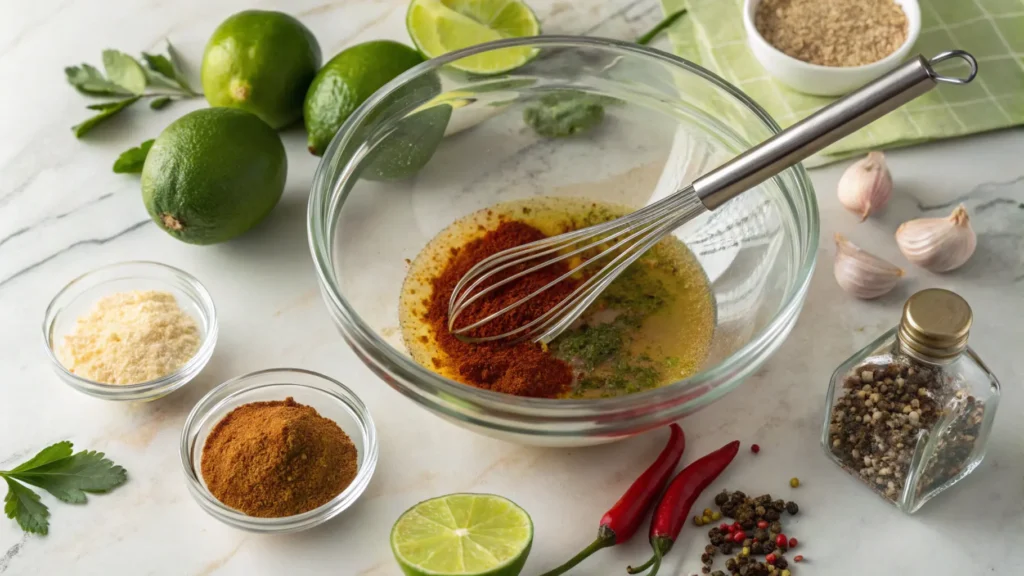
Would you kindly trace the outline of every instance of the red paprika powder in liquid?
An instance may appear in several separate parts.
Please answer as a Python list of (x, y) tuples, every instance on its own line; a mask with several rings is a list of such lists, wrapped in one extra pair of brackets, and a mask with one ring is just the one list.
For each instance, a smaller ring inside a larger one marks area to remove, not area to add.
[[(468, 343), (458, 339), (448, 329), (450, 297), (457, 283), (476, 263), (500, 251), (545, 238), (545, 234), (536, 228), (518, 221), (502, 220), (496, 228), (452, 250), (452, 256), (440, 274), (431, 281), (432, 291), (426, 302), (425, 322), (430, 326), (438, 346), (447, 358), (435, 358), (435, 364), (446, 365), (459, 375), (460, 381), (482, 388), (514, 395), (536, 397), (556, 397), (570, 390), (573, 380), (573, 369), (568, 363), (553, 356), (540, 345), (532, 342), (510, 343), (503, 341)], [(497, 289), (477, 301), (459, 316), (459, 325), (469, 324), (521, 299), (569, 271), (569, 265), (563, 262), (530, 274)], [(579, 280), (569, 278), (553, 286), (531, 300), (479, 328), (475, 335), (483, 336), (500, 334), (524, 325), (537, 318), (571, 293), (579, 284)], [(521, 270), (510, 268), (497, 277), (495, 282)]]

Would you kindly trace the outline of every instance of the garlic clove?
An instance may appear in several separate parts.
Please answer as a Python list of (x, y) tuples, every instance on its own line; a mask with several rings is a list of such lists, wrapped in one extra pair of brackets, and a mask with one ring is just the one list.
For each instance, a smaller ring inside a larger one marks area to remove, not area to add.
[(892, 180), (883, 153), (874, 151), (869, 153), (867, 157), (856, 162), (847, 169), (839, 180), (837, 192), (840, 203), (848, 210), (858, 215), (863, 222), (870, 214), (883, 208), (889, 199), (892, 191)]
[(833, 269), (837, 283), (847, 292), (861, 299), (870, 299), (879, 297), (891, 291), (904, 274), (902, 269), (884, 260), (861, 249), (837, 232), (835, 239), (837, 249)]
[(902, 253), (913, 264), (934, 272), (947, 272), (962, 266), (974, 253), (977, 243), (976, 235), (970, 224), (970, 219), (962, 203), (948, 217), (915, 219), (904, 223), (899, 227), (895, 235), (897, 243)]

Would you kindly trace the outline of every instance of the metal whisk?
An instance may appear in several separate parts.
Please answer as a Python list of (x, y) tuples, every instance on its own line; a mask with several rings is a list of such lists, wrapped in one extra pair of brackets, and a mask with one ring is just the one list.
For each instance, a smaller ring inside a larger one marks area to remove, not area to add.
[[(618, 275), (666, 235), (707, 210), (714, 210), (740, 193), (757, 185), (935, 87), (940, 82), (962, 85), (971, 82), (977, 74), (977, 62), (969, 53), (956, 50), (939, 54), (930, 60), (917, 56), (879, 79), (848, 95), (699, 178), (690, 185), (653, 204), (615, 220), (533, 242), (499, 252), (477, 263), (460, 280), (453, 291), (449, 304), (449, 330), (464, 341), (477, 342), (501, 340), (549, 342), (571, 325)], [(495, 312), (465, 325), (456, 327), (456, 320), (473, 304), (499, 288), (552, 265), (574, 261), (581, 262), (545, 285)], [(496, 335), (471, 335), (477, 330), (598, 262), (604, 264), (557, 304), (523, 325)], [(933, 69), (936, 64), (956, 57), (964, 61), (971, 67), (966, 77), (942, 76)]]

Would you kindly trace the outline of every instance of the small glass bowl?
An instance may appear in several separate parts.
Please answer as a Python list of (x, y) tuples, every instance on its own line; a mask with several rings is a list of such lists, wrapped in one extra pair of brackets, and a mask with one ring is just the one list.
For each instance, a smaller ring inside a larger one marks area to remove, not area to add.
[[(197, 403), (185, 422), (180, 445), (181, 462), (191, 494), (203, 509), (213, 517), (233, 527), (257, 533), (284, 533), (300, 531), (320, 525), (347, 509), (363, 494), (371, 479), (379, 456), (375, 428), (367, 408), (351, 389), (337, 381), (312, 371), (289, 368), (279, 368), (255, 372), (232, 379), (216, 387)], [(223, 504), (209, 491), (201, 477), (201, 453), (209, 432), (228, 412), (244, 404), (261, 401), (280, 401), (291, 396), (296, 402), (313, 407), (322, 416), (333, 420), (351, 439), (357, 450), (357, 474), (349, 486), (330, 501), (313, 510), (297, 515), (278, 518), (265, 518), (249, 516)]]
[[(76, 278), (59, 291), (47, 308), (42, 327), (46, 352), (60, 378), (78, 391), (106, 400), (121, 401), (149, 401), (163, 397), (185, 385), (201, 372), (213, 354), (218, 332), (214, 303), (208, 291), (195, 277), (179, 269), (161, 263), (142, 261), (131, 261), (105, 266)], [(184, 365), (174, 372), (158, 379), (131, 385), (117, 385), (96, 382), (72, 373), (61, 363), (56, 351), (63, 338), (72, 328), (80, 316), (88, 312), (100, 298), (114, 293), (135, 290), (158, 290), (173, 294), (182, 310), (195, 318), (201, 335), (201, 344), (195, 355)]]

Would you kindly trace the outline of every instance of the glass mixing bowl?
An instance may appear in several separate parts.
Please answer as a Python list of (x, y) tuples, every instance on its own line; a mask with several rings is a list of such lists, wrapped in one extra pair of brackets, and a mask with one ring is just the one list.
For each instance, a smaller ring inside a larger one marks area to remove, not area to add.
[[(770, 116), (738, 89), (695, 64), (654, 49), (605, 39), (547, 36), (484, 44), (422, 63), (383, 87), (348, 119), (332, 142), (315, 174), (309, 206), (309, 239), (324, 299), (342, 334), (363, 361), (389, 385), (436, 414), (475, 431), (521, 443), (568, 446), (606, 442), (666, 424), (702, 408), (736, 387), (779, 347), (795, 323), (809, 285), (819, 238), (818, 208), (804, 168), (797, 166), (673, 232), (698, 256), (712, 286), (718, 312), (710, 354), (701, 372), (666, 386), (626, 396), (581, 400), (522, 398), (470, 387), (442, 377), (414, 362), (403, 345), (398, 316), (399, 295), (409, 263), (433, 237), (458, 218), (498, 203), (543, 195), (585, 197), (639, 208), (684, 187), (698, 176), (780, 130)], [(603, 120), (587, 130), (562, 138), (543, 137), (524, 122), (524, 110), (568, 91), (587, 94), (603, 108)], [(448, 64), (509, 48), (533, 50), (536, 56), (529, 64), (505, 74), (484, 76), (462, 73)]]

